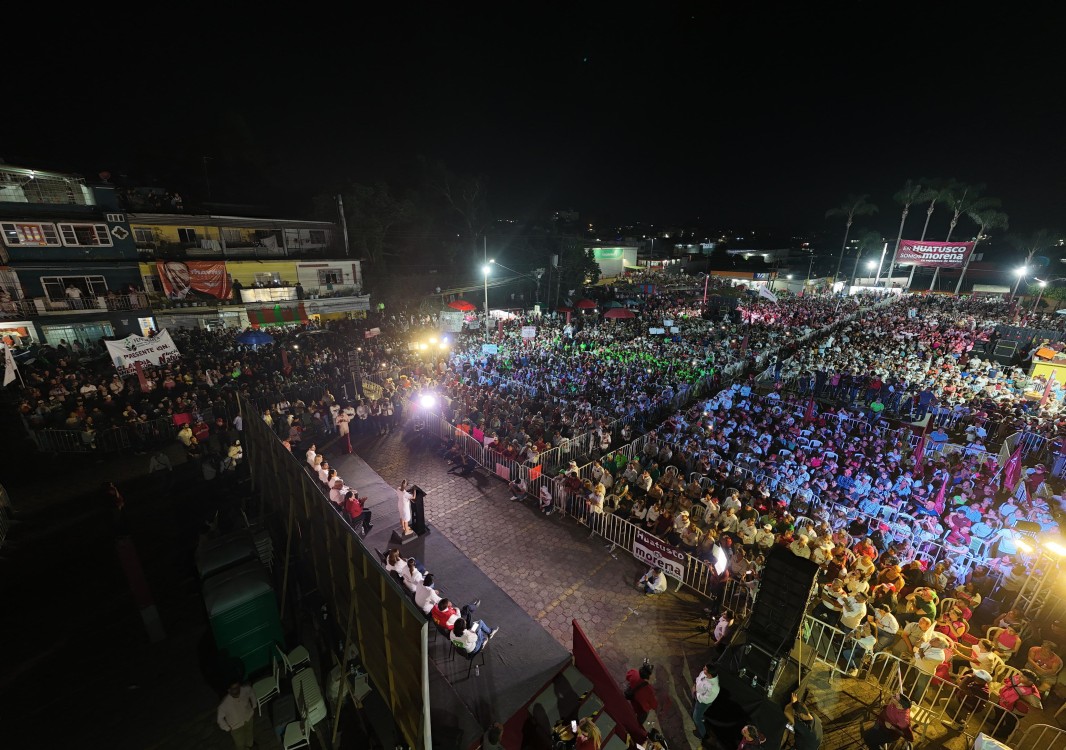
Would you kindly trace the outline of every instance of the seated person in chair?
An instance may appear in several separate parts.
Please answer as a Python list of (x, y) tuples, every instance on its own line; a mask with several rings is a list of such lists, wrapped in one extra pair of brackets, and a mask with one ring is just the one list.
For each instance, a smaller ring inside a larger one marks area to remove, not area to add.
[(430, 615), (436, 625), (444, 630), (452, 631), (456, 622), (461, 618), (466, 622), (471, 622), (481, 600), (476, 600), (472, 603), (459, 609), (454, 606), (448, 598), (441, 598), (435, 607), (431, 608)]
[(498, 632), (499, 628), (491, 628), (482, 621), (474, 621), (468, 627), (466, 619), (460, 617), (454, 621), (451, 638), (453, 644), (468, 656), (475, 656), (493, 636)]

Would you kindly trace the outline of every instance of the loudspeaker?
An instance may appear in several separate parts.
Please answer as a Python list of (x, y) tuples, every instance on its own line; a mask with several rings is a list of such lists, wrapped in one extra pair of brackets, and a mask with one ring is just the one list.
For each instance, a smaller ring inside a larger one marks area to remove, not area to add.
[(812, 594), (819, 566), (808, 559), (798, 557), (785, 547), (776, 547), (770, 552), (747, 627), (747, 642), (756, 644), (776, 658), (788, 653), (795, 643), (806, 608)]

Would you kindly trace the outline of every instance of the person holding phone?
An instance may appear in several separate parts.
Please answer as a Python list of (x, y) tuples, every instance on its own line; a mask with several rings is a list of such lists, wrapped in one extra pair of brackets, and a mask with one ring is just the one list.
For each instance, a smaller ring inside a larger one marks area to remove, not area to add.
[(784, 712), (791, 732), (793, 732), (795, 750), (818, 750), (821, 746), (823, 738), (823, 729), (820, 719), (810, 711), (806, 704), (800, 701), (797, 693), (792, 693), (790, 703), (784, 707)]

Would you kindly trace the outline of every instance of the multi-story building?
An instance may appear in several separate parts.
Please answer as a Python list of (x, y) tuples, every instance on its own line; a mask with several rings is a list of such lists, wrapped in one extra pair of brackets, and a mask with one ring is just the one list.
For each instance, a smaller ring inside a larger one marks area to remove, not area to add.
[(9, 343), (22, 344), (33, 342), (94, 344), (103, 336), (124, 336), (141, 329), (139, 319), (150, 315), (148, 297), (142, 292), (137, 260), (137, 252), (130, 227), (112, 185), (91, 186), (77, 176), (0, 165), (0, 332)]
[(89, 185), (82, 177), (0, 165), (0, 334), (15, 343), (41, 342), (95, 344), (101, 337), (122, 336), (166, 327), (265, 326), (325, 318), (361, 316), (369, 309), (369, 297), (362, 294), (361, 263), (348, 257), (342, 236), (333, 223), (185, 213), (181, 199), (147, 200), (148, 195), (106, 183)]

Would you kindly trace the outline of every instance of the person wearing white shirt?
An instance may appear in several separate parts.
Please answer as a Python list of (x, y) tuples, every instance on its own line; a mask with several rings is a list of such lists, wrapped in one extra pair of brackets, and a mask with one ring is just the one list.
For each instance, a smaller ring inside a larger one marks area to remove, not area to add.
[(900, 626), (898, 621), (888, 605), (882, 605), (876, 608), (872, 616), (873, 622), (877, 630), (877, 636), (876, 647), (879, 651), (889, 649), (896, 641), (899, 635)]
[(867, 615), (866, 599), (866, 595), (862, 593), (856, 593), (848, 596), (841, 601), (842, 609), (840, 619), (840, 624), (842, 630), (849, 631), (853, 631), (860, 625)]
[(305, 455), (307, 464), (313, 468), (314, 468), (314, 462), (317, 454), (316, 449), (316, 445), (312, 444), (307, 451)]
[(704, 722), (704, 715), (708, 707), (714, 703), (721, 691), (716, 669), (712, 664), (707, 664), (697, 677), (693, 689), (694, 703), (692, 713), (692, 719), (695, 725), (695, 734), (702, 740), (706, 735), (706, 728)]
[(427, 616), (435, 605), (441, 600), (441, 596), (437, 592), (434, 587), (433, 573), (427, 573), (420, 582), (416, 585), (414, 593), (414, 599), (415, 603)]
[(951, 639), (942, 633), (933, 632), (928, 640), (914, 649), (914, 657), (912, 662), (920, 673), (917, 677), (914, 687), (914, 694), (917, 700), (921, 700), (931, 678), (935, 674), (936, 670), (948, 657), (951, 652)]
[(217, 723), (222, 730), (229, 733), (238, 749), (243, 750), (253, 747), (254, 735), (254, 718), (256, 710), (256, 700), (250, 686), (234, 682), (229, 687), (217, 710)]
[(650, 568), (641, 578), (638, 585), (646, 595), (655, 595), (663, 593), (668, 589), (668, 581), (660, 568)]

